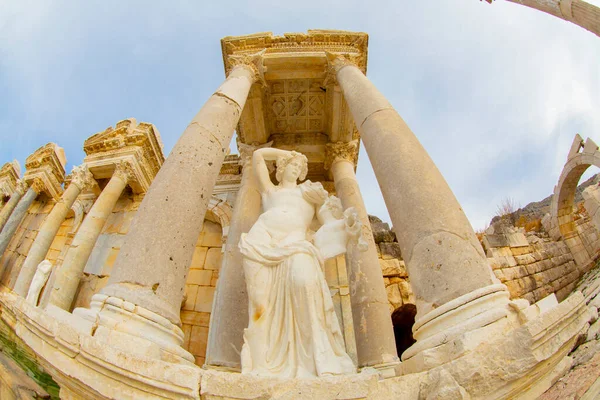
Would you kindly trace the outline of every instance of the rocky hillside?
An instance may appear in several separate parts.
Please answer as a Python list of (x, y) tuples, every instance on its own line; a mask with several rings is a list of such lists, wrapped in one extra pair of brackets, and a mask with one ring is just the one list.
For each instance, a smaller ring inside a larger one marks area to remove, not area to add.
[[(540, 201), (529, 203), (524, 208), (520, 208), (509, 216), (512, 221), (517, 221), (523, 216), (527, 221), (531, 221), (542, 218), (545, 214), (550, 212), (550, 207), (553, 194)], [(600, 180), (600, 174), (596, 174), (584, 182), (579, 185), (576, 191), (575, 204), (579, 203), (583, 200), (582, 193), (584, 189), (593, 184), (597, 184)], [(500, 216), (496, 216), (491, 219), (490, 225), (499, 220)]]

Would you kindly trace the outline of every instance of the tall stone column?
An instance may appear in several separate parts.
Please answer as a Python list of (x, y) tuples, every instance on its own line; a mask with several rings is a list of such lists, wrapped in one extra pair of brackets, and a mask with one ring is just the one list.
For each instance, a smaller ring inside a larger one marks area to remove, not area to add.
[(0, 233), (4, 226), (10, 217), (13, 211), (19, 202), (21, 198), (27, 190), (27, 184), (23, 180), (19, 180), (15, 190), (12, 194), (10, 198), (0, 212)]
[[(44, 186), (41, 180), (35, 179), (25, 194), (20, 200), (8, 219), (0, 234), (0, 257), (3, 255), (13, 236), (23, 219), (29, 208), (38, 195), (43, 191)], [(4, 271), (0, 271), (0, 276), (1, 276)]]
[(132, 176), (131, 167), (129, 163), (121, 161), (116, 165), (114, 173), (85, 218), (73, 240), (64, 260), (55, 273), (55, 278), (49, 301), (49, 303), (65, 310), (69, 311), (77, 291), (83, 271), (91, 253), (102, 230), (115, 205)]
[(86, 164), (73, 168), (71, 182), (59, 201), (55, 204), (52, 210), (44, 221), (30, 249), (19, 274), (13, 290), (20, 295), (26, 297), (31, 282), (36, 272), (38, 264), (43, 261), (60, 227), (67, 215), (77, 197), (84, 188), (92, 183), (93, 178), (86, 165)]
[(394, 366), (399, 363), (384, 281), (366, 209), (355, 174), (354, 167), (357, 154), (357, 141), (347, 143), (333, 143), (327, 145), (326, 164), (330, 164), (336, 190), (337, 196), (341, 201), (344, 208), (354, 207), (357, 211), (363, 226), (362, 236), (368, 244), (368, 249), (364, 252), (358, 251), (354, 245), (346, 256), (349, 274), (350, 295), (357, 347), (358, 367), (375, 366), (384, 370), (388, 367), (393, 370)]
[[(407, 360), (417, 354), (451, 341), (464, 333), (498, 321), (507, 315), (508, 291), (494, 276), (483, 251), (463, 210), (436, 166), (413, 133), (387, 100), (353, 63), (344, 58), (328, 53), (330, 68), (340, 86), (360, 133), (371, 162), (394, 226), (416, 298), (417, 316), (413, 329), (416, 343), (403, 354), (402, 359)], [(428, 362), (445, 362), (423, 356), (421, 367)]]
[(261, 209), (261, 196), (254, 175), (251, 158), (255, 149), (271, 146), (272, 142), (259, 146), (252, 146), (239, 143), (239, 149), (243, 168), (241, 184), (236, 198), (227, 241), (212, 309), (206, 357), (206, 364), (230, 368), (237, 370), (241, 369), (240, 351), (243, 344), (243, 331), (248, 325), (248, 299), (242, 264), (242, 257), (238, 245), (242, 233), (247, 233), (259, 217)]
[(194, 362), (193, 356), (182, 348), (183, 334), (181, 329), (180, 312), (186, 278), (197, 240), (201, 231), (209, 199), (251, 86), (259, 76), (261, 54), (252, 57), (240, 57), (230, 70), (226, 80), (208, 100), (188, 126), (172, 150), (146, 194), (134, 219), (129, 233), (117, 257), (107, 286), (92, 298), (91, 310), (77, 309), (74, 313), (94, 322), (97, 317), (100, 324), (95, 335), (111, 335), (114, 330), (138, 337), (142, 337), (158, 345), (161, 357), (168, 359), (183, 359)]

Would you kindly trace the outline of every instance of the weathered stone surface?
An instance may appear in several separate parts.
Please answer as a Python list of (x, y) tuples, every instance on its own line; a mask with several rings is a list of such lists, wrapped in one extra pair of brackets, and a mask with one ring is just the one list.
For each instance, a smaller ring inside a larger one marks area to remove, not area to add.
[(401, 260), (402, 256), (399, 243), (393, 242), (383, 242), (378, 244), (381, 252), (381, 256), (384, 260), (391, 259), (397, 259)]

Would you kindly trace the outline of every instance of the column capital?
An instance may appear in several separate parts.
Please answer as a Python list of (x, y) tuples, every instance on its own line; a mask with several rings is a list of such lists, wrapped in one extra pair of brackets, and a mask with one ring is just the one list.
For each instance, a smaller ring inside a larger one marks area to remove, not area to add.
[(25, 180), (21, 179), (17, 181), (15, 188), (15, 192), (18, 192), (21, 196), (25, 194), (25, 193), (28, 189), (29, 186)]
[(245, 68), (250, 70), (254, 77), (254, 82), (260, 82), (263, 86), (266, 85), (264, 74), (266, 71), (263, 61), (263, 56), (266, 50), (261, 51), (253, 54), (235, 55), (230, 55), (227, 59), (227, 63), (226, 76), (228, 77), (235, 68)]
[(78, 166), (73, 167), (71, 174), (71, 184), (75, 184), (79, 189), (81, 191), (92, 186), (94, 182), (93, 176), (89, 170), (87, 165), (85, 163)]
[(347, 161), (355, 165), (357, 161), (358, 155), (358, 140), (354, 140), (349, 142), (340, 142), (330, 143), (326, 144), (326, 156), (324, 166), (326, 170), (330, 169), (333, 164), (339, 161)]
[(35, 178), (31, 183), (30, 187), (38, 194), (42, 193), (45, 189), (45, 186), (43, 181), (39, 178)]
[(113, 177), (115, 176), (122, 180), (126, 183), (128, 183), (133, 180), (135, 180), (135, 174), (132, 166), (130, 162), (123, 160), (119, 160), (115, 165), (115, 169), (113, 173)]
[(273, 141), (262, 144), (252, 143), (254, 144), (246, 144), (238, 141), (237, 146), (238, 144), (238, 148), (240, 155), (240, 163), (243, 170), (251, 164), (252, 156), (254, 151), (258, 149), (263, 148), (272, 147)]
[(355, 55), (347, 55), (337, 54), (326, 51), (327, 64), (326, 71), (325, 85), (331, 82), (337, 83), (337, 79), (336, 75), (341, 69), (347, 66), (353, 66), (360, 69), (358, 65), (361, 65), (361, 56)]

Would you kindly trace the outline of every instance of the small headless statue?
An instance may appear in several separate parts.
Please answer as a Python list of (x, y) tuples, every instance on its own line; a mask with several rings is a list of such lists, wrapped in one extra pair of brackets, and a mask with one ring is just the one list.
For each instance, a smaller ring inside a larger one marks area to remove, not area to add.
[(52, 268), (51, 262), (47, 260), (43, 260), (37, 267), (37, 269), (30, 286), (26, 299), (27, 302), (37, 307), (38, 300), (40, 293), (48, 278), (50, 272)]

